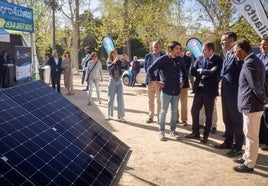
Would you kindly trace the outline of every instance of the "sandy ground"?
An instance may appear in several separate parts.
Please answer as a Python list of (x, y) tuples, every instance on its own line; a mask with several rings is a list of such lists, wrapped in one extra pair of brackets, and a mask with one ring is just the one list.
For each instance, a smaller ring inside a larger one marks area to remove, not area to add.
[(94, 101), (92, 105), (87, 106), (87, 92), (81, 90), (85, 87), (81, 85), (81, 76), (75, 74), (74, 81), (75, 96), (65, 96), (66, 90), (62, 88), (63, 95), (100, 124), (106, 128), (130, 147), (130, 152), (117, 177), (112, 185), (131, 186), (136, 186), (159, 185), (163, 186), (178, 185), (190, 186), (201, 185), (221, 185), (226, 186), (230, 185), (257, 186), (268, 185), (268, 152), (259, 149), (259, 155), (254, 173), (237, 173), (233, 171), (232, 167), (238, 165), (229, 158), (224, 155), (229, 150), (219, 150), (212, 147), (218, 143), (222, 143), (224, 126), (222, 120), (220, 98), (217, 99), (218, 117), (218, 130), (217, 134), (210, 134), (208, 144), (202, 144), (198, 141), (184, 138), (184, 135), (191, 132), (191, 117), (190, 112), (193, 96), (189, 90), (188, 113), (188, 122), (190, 125), (184, 127), (178, 123), (176, 131), (180, 134), (180, 140), (175, 140), (169, 137), (169, 124), (168, 124), (170, 112), (167, 115), (167, 123), (166, 125), (168, 141), (159, 141), (158, 134), (158, 127), (156, 122), (149, 124), (146, 123), (148, 109), (146, 88), (139, 85), (132, 87), (128, 87), (124, 86), (124, 98), (126, 110), (126, 117), (127, 123), (121, 123), (115, 120), (106, 121), (105, 117), (107, 113), (107, 82), (108, 78), (107, 74), (101, 88), (102, 104), (97, 104), (95, 89), (93, 92)]

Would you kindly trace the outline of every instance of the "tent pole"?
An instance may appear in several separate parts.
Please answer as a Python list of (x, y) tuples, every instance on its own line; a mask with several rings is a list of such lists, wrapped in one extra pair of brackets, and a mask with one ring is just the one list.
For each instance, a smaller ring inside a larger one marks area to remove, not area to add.
[(34, 33), (31, 33), (31, 53), (32, 69), (33, 69), (32, 78), (34, 80), (39, 80), (40, 78), (38, 67), (38, 61), (34, 60), (37, 59), (36, 50), (35, 46)]

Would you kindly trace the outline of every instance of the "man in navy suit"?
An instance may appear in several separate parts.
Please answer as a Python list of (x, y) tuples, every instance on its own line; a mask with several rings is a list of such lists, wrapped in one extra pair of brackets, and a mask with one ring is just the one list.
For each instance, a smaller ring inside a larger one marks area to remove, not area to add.
[[(268, 37), (267, 37), (262, 38), (262, 39), (260, 47), (261, 53), (257, 54), (257, 56), (263, 63), (265, 67), (266, 75), (265, 82), (266, 94), (268, 97)], [(268, 151), (268, 108), (266, 108), (265, 107), (263, 116), (261, 120), (260, 133), (259, 138), (260, 136), (260, 142), (264, 144), (263, 145), (261, 148), (263, 150)]]
[(61, 70), (62, 66), (62, 58), (58, 56), (58, 54), (57, 50), (53, 50), (52, 52), (52, 56), (49, 58), (48, 63), (48, 64), (51, 68), (51, 74), (52, 88), (55, 89), (56, 89), (56, 85), (57, 87), (57, 92), (61, 93), (60, 92), (60, 83), (62, 68)]
[(241, 61), (243, 61), (243, 65), (240, 74), (239, 78), (238, 99), (238, 106), (239, 112), (243, 113), (243, 125), (246, 144), (245, 152), (242, 158), (236, 159), (235, 162), (242, 164), (233, 168), (238, 172), (252, 172), (254, 169), (258, 155), (259, 141), (259, 135), (260, 123), (261, 117), (263, 113), (263, 107), (266, 102), (266, 94), (264, 89), (265, 77), (265, 69), (263, 64), (259, 58), (253, 53), (251, 46), (249, 42), (245, 40), (240, 40), (242, 41), (238, 41), (234, 48), (235, 56)]
[(243, 129), (243, 121), (242, 114), (238, 110), (237, 106), (238, 86), (238, 81), (240, 72), (242, 67), (242, 63), (238, 62), (237, 58), (234, 55), (233, 48), (237, 40), (237, 35), (233, 32), (227, 32), (222, 35), (221, 40), (222, 49), (226, 51), (226, 53), (221, 73), (222, 83), (221, 91), (222, 105), (222, 109), (223, 121), (225, 125), (225, 139), (223, 143), (215, 146), (216, 148), (221, 149), (231, 149), (226, 155), (229, 157), (234, 157), (242, 154), (242, 147), (244, 138)]
[(203, 46), (203, 56), (200, 56), (196, 61), (191, 70), (191, 74), (195, 77), (194, 87), (193, 88), (193, 92), (195, 93), (192, 107), (191, 111), (192, 117), (192, 133), (185, 136), (187, 138), (200, 139), (199, 122), (199, 112), (204, 104), (206, 119), (205, 126), (203, 136), (202, 143), (207, 143), (208, 138), (209, 134), (212, 124), (212, 116), (214, 105), (215, 98), (219, 95), (218, 90), (218, 86), (221, 68), (222, 66), (222, 58), (218, 55), (214, 54), (215, 48), (214, 44), (211, 42), (206, 42)]
[(4, 88), (6, 87), (6, 83), (8, 79), (8, 65), (10, 58), (9, 60), (9, 56), (7, 51), (3, 51), (2, 54), (2, 56), (0, 58), (0, 88)]

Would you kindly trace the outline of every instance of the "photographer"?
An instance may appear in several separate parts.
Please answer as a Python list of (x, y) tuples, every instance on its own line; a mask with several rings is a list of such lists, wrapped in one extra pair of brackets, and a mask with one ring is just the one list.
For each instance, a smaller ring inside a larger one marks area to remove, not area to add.
[(121, 77), (123, 73), (123, 71), (129, 68), (129, 58), (128, 56), (124, 54), (122, 59), (118, 53), (118, 49), (114, 48), (110, 53), (107, 60), (107, 67), (109, 71), (109, 77), (110, 75), (108, 86), (108, 115), (106, 119), (109, 120), (112, 116), (113, 118), (114, 98), (116, 93), (117, 95), (117, 100), (118, 116), (118, 120), (121, 122), (127, 122), (124, 118), (125, 114), (124, 102), (123, 97), (123, 88), (121, 80)]

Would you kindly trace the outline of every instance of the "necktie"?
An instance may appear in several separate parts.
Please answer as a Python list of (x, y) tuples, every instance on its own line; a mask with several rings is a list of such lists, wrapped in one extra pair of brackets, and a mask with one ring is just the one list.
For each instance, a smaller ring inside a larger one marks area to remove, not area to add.
[(206, 58), (205, 61), (205, 69), (207, 69), (208, 68), (209, 58)]

